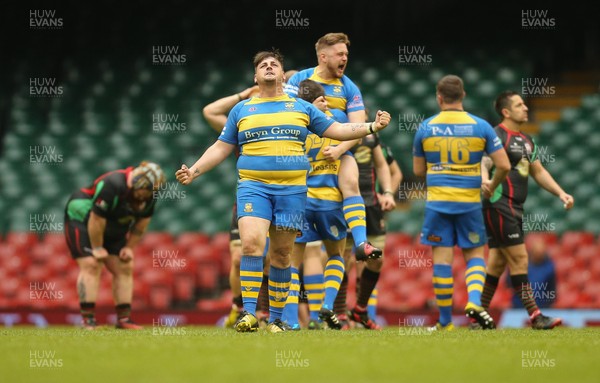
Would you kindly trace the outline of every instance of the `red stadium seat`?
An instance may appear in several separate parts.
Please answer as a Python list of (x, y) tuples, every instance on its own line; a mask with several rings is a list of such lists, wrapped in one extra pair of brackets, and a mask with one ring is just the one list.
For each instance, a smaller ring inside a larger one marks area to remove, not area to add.
[(186, 252), (191, 248), (198, 245), (208, 244), (210, 242), (210, 238), (207, 234), (192, 232), (186, 232), (181, 234), (176, 238), (175, 242), (176, 246), (184, 252)]
[(36, 243), (38, 242), (38, 237), (36, 233), (30, 232), (10, 232), (6, 234), (5, 241), (7, 243), (15, 245), (19, 250), (30, 248)]
[(572, 253), (579, 247), (583, 245), (590, 245), (594, 244), (595, 239), (593, 233), (584, 232), (580, 232), (568, 231), (562, 234), (560, 242), (563, 253)]
[(575, 253), (576, 258), (587, 266), (591, 265), (598, 257), (600, 250), (598, 246), (594, 244), (590, 245), (584, 245), (578, 248)]
[(164, 310), (169, 309), (172, 299), (172, 291), (170, 286), (160, 285), (155, 286), (151, 286), (150, 289), (149, 302), (149, 306), (155, 309)]
[(16, 297), (19, 290), (21, 286), (21, 282), (20, 278), (14, 277), (9, 277), (2, 280), (2, 283), (0, 283), (0, 295), (6, 298)]
[(173, 237), (170, 233), (166, 232), (147, 232), (142, 238), (140, 245), (147, 247), (154, 248), (160, 245), (167, 245), (173, 243)]
[(194, 300), (196, 283), (195, 276), (194, 274), (179, 272), (174, 277), (173, 294), (173, 298), (178, 301), (185, 301), (190, 302)]
[(596, 260), (590, 262), (590, 270), (592, 277), (593, 280), (600, 281), (600, 261)]
[(2, 267), (6, 270), (7, 274), (13, 276), (17, 276), (23, 274), (29, 263), (29, 258), (22, 258), (18, 256), (14, 256), (7, 259), (2, 260)]
[(547, 246), (555, 245), (559, 242), (556, 233), (550, 232), (530, 232), (525, 235), (525, 243), (528, 247), (530, 243), (536, 240), (541, 240), (546, 243)]
[(41, 239), (40, 243), (51, 245), (56, 249), (58, 250), (62, 250), (67, 249), (68, 252), (67, 242), (63, 233), (48, 233), (44, 235), (45, 236)]
[(162, 285), (171, 286), (173, 281), (173, 276), (170, 270), (162, 268), (153, 267), (146, 270), (140, 275), (139, 274), (139, 279), (143, 280), (150, 286), (158, 285)]
[(115, 304), (113, 297), (112, 292), (110, 285), (101, 285), (99, 289), (97, 298), (96, 303), (97, 308), (101, 307), (106, 308), (114, 308)]
[(210, 244), (214, 252), (219, 259), (223, 252), (229, 252), (229, 244), (230, 240), (229, 236), (229, 232), (221, 232), (213, 235), (211, 239)]
[(2, 263), (4, 259), (8, 259), (12, 257), (16, 257), (17, 255), (17, 247), (16, 245), (4, 242), (0, 242), (0, 264)]
[(189, 249), (187, 253), (188, 258), (198, 262), (202, 262), (207, 261), (216, 262), (220, 261), (221, 257), (221, 251), (215, 248), (213, 244), (201, 244)]
[(32, 263), (37, 264), (46, 264), (50, 258), (58, 256), (55, 253), (55, 248), (53, 245), (40, 242), (35, 244), (31, 249), (30, 247), (29, 255)]
[(391, 238), (393, 242), (404, 245), (408, 245), (414, 242), (414, 238), (410, 235), (405, 233), (399, 232), (391, 232), (386, 235), (386, 241), (389, 236)]
[(196, 306), (200, 311), (215, 312), (221, 311), (225, 312), (231, 308), (231, 299), (226, 300), (221, 298), (218, 299), (210, 299), (208, 300), (202, 299), (198, 301)]
[(199, 262), (197, 269), (197, 287), (203, 290), (212, 290), (216, 289), (218, 284), (219, 268), (219, 264), (212, 262)]

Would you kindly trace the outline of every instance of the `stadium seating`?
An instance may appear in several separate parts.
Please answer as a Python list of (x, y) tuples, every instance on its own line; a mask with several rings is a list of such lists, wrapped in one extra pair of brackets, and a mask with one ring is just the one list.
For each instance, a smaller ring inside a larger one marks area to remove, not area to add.
[[(137, 309), (227, 309), (232, 301), (228, 284), (228, 272), (223, 272), (222, 267), (229, 261), (227, 233), (219, 233), (212, 236), (184, 233), (178, 236), (157, 231), (144, 240), (136, 250), (134, 273), (134, 304)], [(0, 277), (4, 281), (0, 286), (0, 302), (5, 302), (5, 307), (31, 307), (40, 309), (65, 308), (76, 310), (78, 305), (75, 287), (78, 273), (76, 265), (60, 242), (60, 236), (54, 234), (40, 237), (14, 232), (0, 240)], [(418, 237), (395, 233), (387, 236), (384, 266), (379, 284), (379, 307), (384, 310), (401, 311), (431, 308), (436, 304), (431, 284), (432, 272), (430, 250), (419, 243)], [(557, 300), (555, 307), (600, 308), (600, 262), (595, 261), (600, 251), (599, 239), (587, 232), (565, 232), (562, 236), (551, 233), (535, 233), (530, 236), (547, 238), (548, 251), (555, 264), (557, 276)], [(457, 249), (453, 270), (455, 281), (454, 307), (458, 309), (466, 304), (467, 296), (464, 280), (465, 264)], [(103, 270), (97, 306), (111, 308), (114, 304), (109, 273)], [(499, 309), (510, 308), (512, 292), (502, 279), (491, 306)], [(151, 250), (146, 248), (150, 243), (162, 252), (176, 251), (180, 262), (176, 264), (161, 265), (154, 261)], [(46, 290), (60, 295), (60, 299), (32, 299), (30, 292), (35, 289), (30, 282), (38, 286), (47, 286)], [(348, 302), (353, 303), (356, 297), (355, 269), (351, 270), (348, 291)], [(422, 263), (406, 262), (407, 257), (422, 259)], [(526, 244), (532, 241), (526, 236)]]

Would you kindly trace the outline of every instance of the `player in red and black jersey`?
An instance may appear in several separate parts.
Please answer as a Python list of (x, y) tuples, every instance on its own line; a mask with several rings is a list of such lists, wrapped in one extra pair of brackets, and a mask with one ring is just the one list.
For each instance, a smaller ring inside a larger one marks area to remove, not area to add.
[[(501, 140), (508, 155), (511, 165), (511, 169), (505, 181), (497, 187), (490, 199), (483, 202), (483, 211), (490, 248), (485, 281), (481, 302), (483, 307), (487, 310), (497, 287), (499, 278), (508, 264), (510, 271), (511, 281), (529, 314), (533, 329), (551, 329), (561, 323), (560, 318), (552, 318), (542, 315), (535, 301), (528, 277), (528, 257), (524, 243), (523, 220), (523, 206), (527, 196), (529, 174), (543, 188), (556, 196), (563, 202), (565, 209), (570, 209), (574, 202), (573, 197), (565, 192), (544, 167), (538, 157), (538, 148), (531, 136), (520, 131), (522, 124), (528, 121), (528, 109), (520, 95), (516, 92), (506, 91), (499, 95), (495, 103), (495, 109), (502, 118), (502, 122), (494, 129)], [(487, 170), (494, 172), (491, 160), (485, 156), (482, 163), (482, 189), (485, 191), (490, 182)]]
[(113, 276), (113, 291), (118, 319), (116, 327), (124, 329), (142, 329), (130, 319), (133, 288), (133, 249), (140, 240), (148, 225), (154, 212), (155, 202), (152, 194), (165, 180), (164, 174), (158, 164), (143, 162), (138, 166), (109, 172), (97, 178), (92, 185), (80, 189), (71, 195), (66, 205), (64, 227), (67, 244), (80, 270), (77, 283), (77, 288), (84, 328), (96, 329), (95, 306), (103, 263)]

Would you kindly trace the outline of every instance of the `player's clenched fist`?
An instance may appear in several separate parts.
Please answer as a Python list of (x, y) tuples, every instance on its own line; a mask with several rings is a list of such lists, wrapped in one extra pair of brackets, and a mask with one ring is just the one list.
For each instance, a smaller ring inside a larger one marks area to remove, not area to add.
[(374, 126), (377, 131), (381, 130), (388, 126), (391, 120), (391, 116), (388, 112), (379, 110), (376, 115), (375, 122), (375, 126)]
[(176, 171), (176, 178), (178, 182), (184, 185), (188, 185), (192, 182), (194, 178), (191, 170), (184, 164), (183, 164), (180, 169)]

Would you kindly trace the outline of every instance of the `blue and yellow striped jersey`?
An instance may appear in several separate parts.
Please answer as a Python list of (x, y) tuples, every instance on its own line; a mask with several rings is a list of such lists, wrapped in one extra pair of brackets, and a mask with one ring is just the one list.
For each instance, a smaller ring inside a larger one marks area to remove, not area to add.
[[(334, 146), (339, 145), (340, 141), (328, 138), (322, 138), (314, 134), (308, 134), (306, 142), (306, 152), (311, 168), (307, 179), (308, 193), (307, 205), (306, 209), (316, 211), (329, 211), (341, 208), (343, 197), (338, 184), (338, 176), (341, 164), (341, 159), (331, 162), (324, 158), (322, 150), (328, 146)], [(327, 110), (324, 114), (332, 116), (331, 110)], [(347, 122), (347, 118), (343, 121), (338, 122)]]
[(341, 123), (346, 122), (348, 113), (365, 109), (361, 92), (355, 84), (345, 75), (340, 79), (324, 80), (315, 73), (315, 68), (310, 68), (298, 72), (288, 79), (284, 91), (294, 98), (297, 95), (299, 83), (306, 79), (312, 80), (322, 85), (325, 91), (325, 96), (328, 106), (332, 113), (335, 120)]
[(240, 150), (237, 166), (240, 184), (273, 194), (283, 195), (307, 192), (306, 181), (309, 164), (305, 152), (305, 141), (309, 131), (321, 136), (334, 121), (308, 102), (285, 95), (271, 98), (253, 98), (239, 102), (231, 111), (219, 139), (224, 142), (239, 146)]
[(484, 152), (491, 153), (503, 148), (501, 142), (490, 124), (478, 117), (463, 111), (443, 111), (438, 114), (424, 120), (414, 138), (413, 155), (417, 157), (425, 157), (427, 168), (427, 197), (426, 208), (445, 213), (462, 213), (481, 208), (481, 167), (480, 163)]

